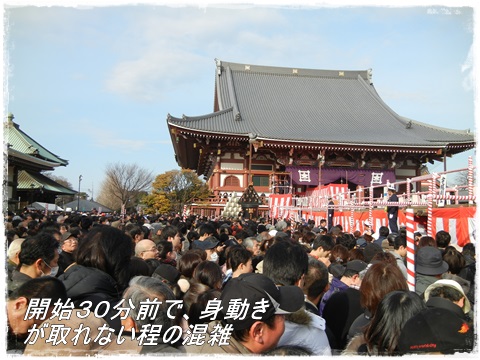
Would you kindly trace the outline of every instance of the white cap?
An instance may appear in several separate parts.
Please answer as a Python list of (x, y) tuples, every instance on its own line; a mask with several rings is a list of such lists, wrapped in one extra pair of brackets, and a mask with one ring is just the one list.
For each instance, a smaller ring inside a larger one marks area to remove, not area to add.
[(464, 313), (468, 313), (471, 309), (471, 305), (468, 299), (465, 295), (464, 291), (460, 284), (457, 281), (449, 279), (441, 279), (439, 280), (438, 280), (434, 283), (428, 286), (424, 294), (425, 301), (426, 301), (430, 298), (430, 294), (432, 290), (437, 288), (447, 286), (445, 287), (450, 287), (454, 288), (460, 292), (464, 297), (464, 305), (462, 309)]

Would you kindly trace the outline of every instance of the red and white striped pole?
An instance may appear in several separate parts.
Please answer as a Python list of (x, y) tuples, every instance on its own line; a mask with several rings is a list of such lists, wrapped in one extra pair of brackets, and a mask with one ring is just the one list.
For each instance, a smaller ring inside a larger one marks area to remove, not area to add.
[(183, 221), (186, 221), (187, 213), (187, 205), (185, 204), (184, 203), (182, 215)]
[(406, 202), (411, 203), (411, 179), (409, 178), (407, 178), (406, 191)]
[(414, 233), (415, 229), (414, 216), (414, 212), (413, 208), (407, 208), (406, 213), (406, 219), (407, 241), (407, 283), (410, 291), (415, 291), (415, 254)]
[(369, 194), (369, 219), (368, 219), (370, 223), (372, 231), (373, 231), (373, 194), (373, 187), (371, 184)]
[[(354, 208), (355, 207), (351, 206), (350, 219), (350, 230), (349, 232), (353, 234), (354, 230), (355, 232), (354, 225)], [(352, 204), (353, 206), (353, 202), (352, 200)]]
[(470, 200), (473, 196), (473, 190), (474, 186), (473, 181), (473, 161), (471, 156), (469, 156), (468, 161), (468, 171), (467, 175), (468, 181), (468, 188), (469, 204), (472, 205), (474, 201)]
[(429, 193), (427, 197), (428, 202), (427, 211), (427, 235), (433, 237), (434, 237), (433, 230), (433, 204), (435, 192), (435, 183), (437, 175), (436, 173), (432, 173), (431, 175), (431, 179), (429, 181)]

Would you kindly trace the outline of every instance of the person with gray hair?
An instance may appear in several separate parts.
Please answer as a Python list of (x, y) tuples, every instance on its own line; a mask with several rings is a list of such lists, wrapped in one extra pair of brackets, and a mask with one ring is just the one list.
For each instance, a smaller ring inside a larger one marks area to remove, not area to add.
[(285, 220), (279, 220), (275, 225), (275, 230), (283, 232), (287, 229), (288, 225)]
[(7, 265), (8, 277), (9, 280), (12, 280), (12, 274), (19, 264), (20, 260), (19, 259), (19, 254), (21, 249), (21, 245), (25, 239), (26, 238), (17, 238), (11, 242), (8, 248), (7, 253), (8, 261)]
[[(185, 350), (181, 344), (181, 336), (178, 343), (163, 343), (162, 340), (166, 331), (172, 327), (179, 324), (177, 311), (177, 307), (171, 304), (177, 299), (171, 289), (159, 279), (145, 276), (136, 276), (130, 280), (129, 286), (123, 294), (124, 304), (129, 304), (130, 308), (130, 312), (126, 318), (122, 320), (122, 325), (125, 331), (134, 331), (137, 333), (148, 329), (153, 326), (161, 326), (161, 332), (157, 342), (154, 344), (144, 344), (139, 354), (160, 353), (185, 353)], [(146, 301), (155, 302), (155, 306), (157, 306), (156, 317), (147, 316), (140, 314)], [(180, 325), (178, 328), (181, 331)]]
[(260, 252), (260, 244), (257, 239), (257, 237), (246, 237), (248, 238), (244, 239), (242, 245), (254, 255), (252, 256), (258, 256)]

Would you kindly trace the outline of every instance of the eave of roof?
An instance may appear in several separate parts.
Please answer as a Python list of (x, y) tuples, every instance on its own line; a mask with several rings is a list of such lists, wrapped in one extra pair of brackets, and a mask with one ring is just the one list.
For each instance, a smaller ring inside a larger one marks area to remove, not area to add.
[(71, 189), (67, 188), (51, 179), (39, 173), (31, 172), (24, 170), (18, 172), (18, 183), (17, 190), (23, 190), (42, 189), (45, 191), (61, 194), (69, 195), (73, 195), (77, 193), (77, 192)]
[(45, 170), (54, 170), (52, 169), (59, 166), (62, 164), (41, 159), (25, 153), (16, 150), (9, 147), (7, 152), (9, 157), (15, 160), (19, 160), (26, 164), (29, 164), (35, 167)]
[(48, 150), (20, 129), (19, 125), (10, 120), (4, 124), (5, 135), (4, 136), (9, 148), (28, 155), (53, 163), (57, 163), (61, 166), (65, 166), (68, 165), (68, 161), (59, 157)]

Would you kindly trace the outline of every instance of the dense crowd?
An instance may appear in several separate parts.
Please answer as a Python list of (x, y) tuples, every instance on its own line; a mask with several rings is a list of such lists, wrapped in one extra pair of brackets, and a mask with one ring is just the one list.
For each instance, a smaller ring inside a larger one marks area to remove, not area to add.
[(476, 351), (474, 323), (475, 285), (475, 246), (473, 242), (460, 249), (451, 243), (451, 235), (441, 230), (433, 237), (415, 233), (415, 291), (409, 291), (406, 266), (407, 244), (405, 228), (391, 234), (387, 226), (375, 230), (367, 222), (365, 232), (344, 233), (341, 226), (310, 220), (298, 223), (282, 220), (227, 218), (209, 218), (192, 215), (187, 217), (132, 214), (125, 217), (93, 213), (61, 213), (48, 215), (32, 212), (8, 215), (5, 224), (7, 244), (7, 352), (28, 355), (169, 354), (357, 355), (448, 354)]

